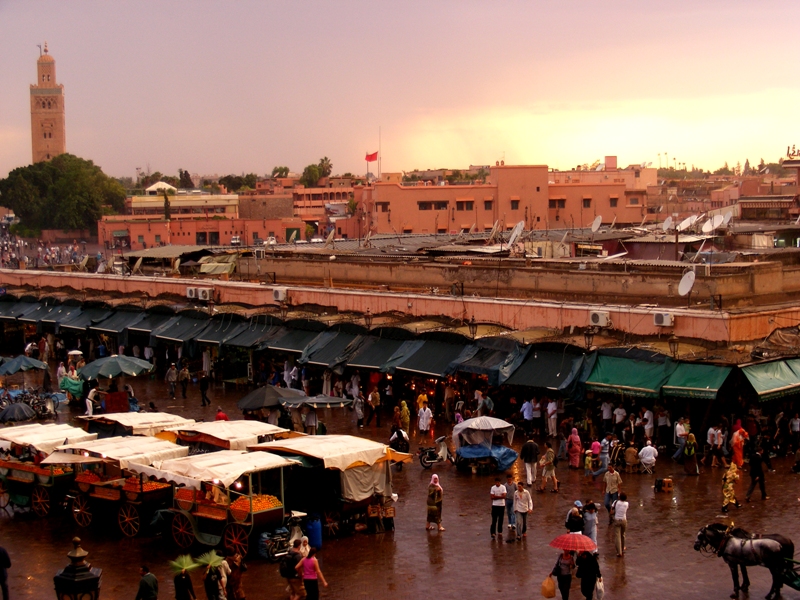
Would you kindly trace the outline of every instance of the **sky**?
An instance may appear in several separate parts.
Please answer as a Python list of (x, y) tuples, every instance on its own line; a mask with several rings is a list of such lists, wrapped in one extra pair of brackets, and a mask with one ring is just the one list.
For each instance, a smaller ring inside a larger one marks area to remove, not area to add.
[(327, 155), (335, 173), (365, 172), (364, 154), (380, 149), (382, 172), (467, 167), (471, 164), (544, 164), (564, 170), (616, 154), (620, 164), (677, 162), (713, 170), (727, 163), (777, 161), (791, 144), (800, 145), (800, 89), (796, 45), (800, 3), (781, 1), (703, 0), (655, 2), (649, 0), (403, 1), (163, 1), (0, 0), (0, 177), (31, 162), (29, 85), (35, 82), (38, 45), (47, 41), (66, 97), (67, 152), (95, 161), (108, 175), (136, 177), (136, 168), (176, 175), (179, 168), (200, 174), (269, 173), (278, 164), (297, 172)]

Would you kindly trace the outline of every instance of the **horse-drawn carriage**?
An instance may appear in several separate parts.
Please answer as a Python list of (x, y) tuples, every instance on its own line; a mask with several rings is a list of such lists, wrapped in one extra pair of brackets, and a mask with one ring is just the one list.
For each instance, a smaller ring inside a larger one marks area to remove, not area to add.
[(264, 452), (249, 453), (231, 450), (221, 451), (162, 461), (155, 466), (130, 465), (131, 470), (157, 482), (173, 484), (172, 506), (166, 516), (171, 517), (170, 529), (174, 542), (182, 549), (188, 549), (195, 541), (207, 546), (217, 546), (221, 543), (228, 550), (246, 556), (254, 536), (266, 531), (272, 531), (282, 525), (284, 520), (284, 469), (298, 462)]
[(30, 509), (39, 517), (47, 516), (57, 506), (62, 502), (73, 481), (74, 475), (72, 468), (54, 464), (47, 464), (46, 457), (57, 447), (66, 441), (73, 442), (96, 439), (96, 434), (87, 433), (81, 429), (63, 424), (33, 424), (29, 425), (8, 427), (0, 429), (0, 450), (6, 454), (0, 461), (0, 509), (4, 509), (10, 504), (16, 507)]

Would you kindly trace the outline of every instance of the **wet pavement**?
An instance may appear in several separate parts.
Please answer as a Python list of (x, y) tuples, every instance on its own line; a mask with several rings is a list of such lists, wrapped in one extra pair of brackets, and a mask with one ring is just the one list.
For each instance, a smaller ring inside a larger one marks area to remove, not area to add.
[[(534, 513), (529, 519), (528, 539), (520, 544), (489, 540), (490, 509), (489, 492), (494, 477), (460, 473), (447, 463), (424, 471), (416, 460), (399, 472), (393, 471), (395, 491), (399, 494), (395, 532), (378, 534), (357, 533), (344, 539), (325, 540), (318, 559), (330, 584), (321, 597), (359, 600), (435, 598), (540, 597), (540, 584), (552, 568), (559, 553), (546, 545), (551, 539), (565, 532), (563, 522), (574, 500), (602, 502), (601, 483), (585, 479), (582, 471), (569, 470), (560, 462), (561, 493), (533, 493)], [(698, 529), (709, 522), (731, 522), (754, 532), (780, 532), (800, 543), (800, 476), (790, 473), (791, 459), (773, 459), (777, 473), (767, 473), (768, 501), (762, 502), (757, 492), (753, 502), (724, 516), (721, 512), (721, 469), (707, 469), (698, 477), (685, 477), (682, 467), (661, 456), (656, 471), (658, 477), (674, 476), (673, 494), (653, 493), (654, 476), (621, 473), (630, 502), (626, 557), (617, 559), (605, 510), (600, 512), (598, 531), (600, 563), (608, 599), (668, 598), (697, 599), (727, 598), (732, 588), (729, 570), (720, 559), (701, 555), (692, 548)], [(65, 513), (44, 520), (0, 514), (0, 544), (8, 549), (13, 565), (8, 574), (12, 598), (52, 598), (54, 571), (65, 566), (72, 536), (79, 535), (93, 565), (103, 569), (102, 598), (134, 598), (138, 583), (138, 566), (146, 563), (161, 581), (161, 598), (174, 598), (168, 561), (180, 554), (168, 537), (125, 539), (98, 526), (80, 530)], [(246, 391), (213, 389), (211, 408), (201, 408), (197, 385), (190, 387), (188, 400), (165, 400), (165, 387), (161, 382), (137, 380), (132, 381), (142, 402), (154, 401), (159, 409), (197, 419), (212, 420), (218, 403), (233, 419), (240, 417), (235, 403)], [(284, 585), (278, 574), (278, 566), (252, 556), (243, 581), (248, 600), (285, 598)], [(344, 408), (319, 412), (330, 433), (349, 433), (386, 441), (389, 427), (356, 429), (353, 413)], [(443, 521), (446, 532), (425, 531), (425, 495), (431, 472), (439, 473), (444, 490)], [(769, 572), (763, 568), (750, 568), (752, 598), (764, 597), (769, 589)], [(749, 479), (745, 473), (736, 488), (742, 502)], [(80, 412), (66, 410), (58, 418), (65, 423)], [(800, 598), (800, 592), (783, 587), (784, 598)], [(574, 579), (571, 598), (581, 598), (578, 580)], [(515, 475), (524, 477), (524, 469), (520, 461), (512, 468)], [(194, 574), (195, 588), (203, 598), (199, 574)], [(195, 547), (192, 554), (199, 555), (205, 548)], [(523, 440), (518, 435), (514, 445), (518, 449)], [(418, 440), (412, 437), (412, 450), (418, 448)]]

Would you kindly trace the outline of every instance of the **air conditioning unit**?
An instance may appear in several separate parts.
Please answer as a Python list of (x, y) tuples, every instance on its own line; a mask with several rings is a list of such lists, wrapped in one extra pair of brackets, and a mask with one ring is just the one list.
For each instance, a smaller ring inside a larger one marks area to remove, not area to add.
[(186, 298), (189, 299), (196, 299), (197, 297), (197, 288), (195, 287), (187, 287), (186, 290)]
[(670, 313), (659, 313), (653, 313), (653, 319), (654, 325), (661, 327), (669, 327), (673, 326), (674, 322), (674, 316)]
[(591, 311), (590, 314), (590, 323), (592, 326), (603, 327), (607, 327), (610, 322), (610, 316), (609, 312), (605, 311)]
[(197, 299), (205, 301), (211, 301), (213, 298), (213, 288), (197, 288)]
[(286, 302), (288, 294), (288, 289), (285, 287), (274, 287), (273, 290), (273, 297), (274, 301), (279, 302)]

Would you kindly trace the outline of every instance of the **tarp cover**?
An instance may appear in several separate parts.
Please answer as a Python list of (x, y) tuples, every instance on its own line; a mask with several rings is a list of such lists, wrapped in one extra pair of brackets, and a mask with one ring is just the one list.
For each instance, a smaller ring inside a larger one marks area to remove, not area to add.
[(476, 350), (476, 346), (467, 346), (430, 340), (426, 340), (421, 348), (415, 352), (407, 359), (397, 365), (397, 369), (438, 377), (442, 377), (446, 374), (451, 363), (458, 364), (472, 357)]
[(353, 367), (378, 369), (389, 360), (392, 355), (401, 347), (405, 341), (367, 336), (363, 343), (353, 356), (351, 356), (347, 362), (348, 366)]
[(60, 307), (44, 305), (46, 304), (35, 304), (36, 308), (32, 308), (16, 316), (17, 320), (24, 322), (37, 323), (47, 314)]
[(406, 340), (399, 347), (387, 360), (380, 368), (381, 372), (387, 373), (393, 373), (398, 365), (409, 359), (424, 346), (425, 342), (424, 340)]
[(118, 462), (120, 467), (124, 469), (132, 462), (149, 465), (156, 461), (160, 461), (188, 456), (189, 448), (168, 441), (150, 437), (133, 436), (107, 438), (93, 441), (72, 443), (58, 447), (59, 451), (87, 452), (98, 457)]
[(581, 363), (581, 356), (562, 352), (541, 351), (533, 349), (529, 351), (524, 361), (505, 382), (508, 385), (517, 385), (555, 390), (561, 390), (569, 387), (579, 373), (579, 367)]
[(222, 451), (185, 457), (157, 462), (152, 466), (130, 463), (128, 469), (157, 479), (171, 482), (200, 490), (203, 482), (219, 482), (227, 488), (244, 474), (286, 467), (299, 463), (267, 452), (243, 452), (231, 450)]
[(457, 455), (464, 459), (469, 459), (494, 458), (497, 464), (497, 471), (506, 471), (515, 463), (518, 457), (518, 453), (512, 449), (505, 446), (470, 445), (461, 447), (457, 451)]
[(376, 494), (382, 497), (391, 497), (392, 490), (391, 485), (390, 466), (389, 462), (376, 463), (371, 466), (364, 465), (351, 468), (341, 473), (341, 492), (344, 499), (354, 503), (370, 498)]
[(146, 313), (140, 312), (121, 311), (116, 313), (104, 320), (91, 325), (89, 328), (92, 331), (96, 331), (115, 334), (119, 335), (133, 325), (141, 321), (147, 316)]
[(251, 447), (251, 450), (279, 451), (291, 454), (305, 455), (322, 460), (326, 468), (345, 470), (353, 466), (362, 465), (371, 466), (380, 461), (395, 460), (394, 455), (399, 460), (403, 460), (409, 455), (394, 452), (386, 445), (363, 438), (347, 435), (326, 435), (324, 436), (314, 436), (298, 437), (270, 442)]
[(145, 413), (129, 412), (131, 413), (116, 413), (92, 416), (82, 416), (77, 418), (91, 422), (92, 421), (109, 422), (120, 425), (130, 432), (131, 435), (137, 435), (152, 436), (172, 426), (176, 426), (194, 424), (194, 420), (163, 412)]
[(304, 364), (308, 362), (310, 357), (318, 353), (336, 338), (338, 332), (328, 331), (320, 333), (309, 343), (305, 346), (298, 360), (299, 364)]
[(170, 321), (178, 318), (172, 315), (160, 314), (149, 314), (142, 319), (132, 324), (128, 325), (128, 330), (140, 333), (145, 333), (149, 334), (163, 326)]
[(247, 329), (242, 331), (237, 335), (227, 340), (225, 345), (246, 348), (251, 348), (255, 347), (261, 342), (270, 339), (282, 330), (280, 327), (261, 323), (262, 324), (250, 324)]
[(741, 370), (756, 391), (762, 401), (780, 397), (789, 393), (794, 393), (800, 391), (800, 359), (791, 359), (783, 361), (778, 361), (744, 366)]
[[(219, 440), (219, 445), (231, 450), (244, 450), (248, 447), (258, 444), (260, 437), (288, 432), (290, 430), (273, 425), (254, 420), (240, 420), (236, 421), (214, 421), (202, 423), (196, 423), (188, 427), (169, 428), (182, 433), (199, 434)], [(185, 441), (192, 441), (189, 439), (181, 438)]]
[(503, 384), (516, 370), (524, 360), (531, 348), (515, 345), (511, 351), (495, 348), (480, 348), (473, 357), (452, 366), (453, 372), (458, 371), (487, 375), (489, 386), (497, 386)]
[(88, 433), (82, 429), (63, 424), (34, 424), (22, 426), (11, 426), (0, 429), (0, 449), (9, 450), (11, 443), (23, 446), (30, 446), (47, 454), (51, 453), (55, 448), (66, 443), (74, 443), (97, 439), (97, 434)]
[(651, 398), (658, 398), (662, 387), (676, 368), (676, 363), (668, 360), (661, 363), (640, 361), (599, 354), (591, 374), (586, 382), (586, 389), (602, 392), (615, 393), (631, 396)]
[(335, 364), (340, 356), (350, 344), (356, 340), (358, 336), (342, 332), (338, 332), (329, 342), (315, 352), (308, 353), (307, 363), (314, 365), (331, 366)]
[(81, 331), (85, 331), (90, 325), (103, 321), (113, 314), (111, 310), (99, 308), (88, 308), (82, 310), (82, 312), (67, 319), (61, 321), (59, 327), (64, 328)]
[(698, 398), (703, 399), (715, 399), (720, 388), (731, 372), (731, 367), (702, 364), (684, 363), (679, 363), (662, 389), (665, 396)]
[(199, 343), (219, 345), (225, 343), (230, 339), (235, 337), (249, 327), (246, 322), (234, 322), (222, 320), (211, 321), (209, 325), (195, 339)]
[(46, 312), (39, 317), (38, 321), (57, 325), (61, 323), (75, 318), (82, 313), (82, 309), (80, 306), (62, 305), (60, 306), (52, 307)]
[(178, 317), (177, 319), (153, 332), (157, 340), (163, 340), (181, 343), (196, 339), (206, 328), (209, 324), (209, 321), (187, 317)]
[(17, 302), (15, 303), (5, 302), (0, 304), (0, 320), (4, 320), (13, 321), (29, 313), (37, 311), (42, 305), (35, 302)]
[(453, 429), (452, 436), (454, 444), (457, 450), (461, 446), (462, 438), (465, 444), (474, 445), (480, 444), (488, 447), (492, 445), (492, 441), (495, 435), (502, 435), (506, 436), (509, 445), (512, 445), (515, 426), (503, 420), (487, 416), (475, 417), (477, 418), (468, 419), (456, 425)]
[[(305, 330), (286, 330), (285, 334), (277, 338), (271, 339), (266, 342), (265, 347), (274, 350), (279, 351), (302, 352), (308, 344), (318, 336), (320, 332)], [(260, 344), (259, 349), (262, 349)]]

